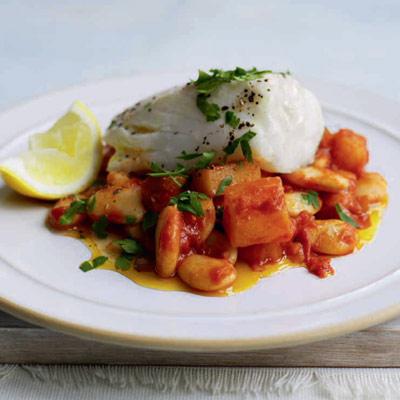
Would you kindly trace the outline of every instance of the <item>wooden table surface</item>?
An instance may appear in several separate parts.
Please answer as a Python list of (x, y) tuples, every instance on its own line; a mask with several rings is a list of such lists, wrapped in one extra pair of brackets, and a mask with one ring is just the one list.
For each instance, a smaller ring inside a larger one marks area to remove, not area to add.
[(400, 319), (338, 338), (290, 348), (243, 352), (216, 353), (189, 353), (136, 349), (84, 340), (29, 324), (0, 311), (0, 363), (58, 363), (103, 364), (158, 365), (235, 366), (314, 367), (400, 367)]

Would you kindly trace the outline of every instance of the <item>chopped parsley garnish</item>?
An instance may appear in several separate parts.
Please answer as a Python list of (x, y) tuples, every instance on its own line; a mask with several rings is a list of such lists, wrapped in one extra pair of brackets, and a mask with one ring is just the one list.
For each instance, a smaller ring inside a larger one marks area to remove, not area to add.
[(157, 213), (153, 211), (147, 211), (144, 216), (144, 217), (142, 224), (142, 228), (144, 232), (145, 231), (153, 227), (157, 224), (158, 218), (158, 213)]
[(155, 177), (169, 177), (174, 181), (177, 186), (181, 187), (182, 185), (177, 178), (175, 177), (180, 176), (186, 177), (187, 175), (187, 168), (180, 164), (177, 164), (177, 166), (175, 170), (173, 170), (169, 171), (162, 168), (158, 163), (154, 162), (151, 163), (151, 168), (152, 172), (147, 174), (150, 176)]
[(186, 191), (181, 193), (177, 196), (170, 199), (170, 204), (177, 205), (178, 211), (184, 211), (189, 212), (195, 215), (200, 217), (204, 216), (204, 211), (201, 204), (200, 200), (208, 199), (208, 196), (203, 193), (192, 191)]
[(141, 244), (137, 241), (133, 239), (127, 238), (129, 239), (116, 240), (114, 243), (120, 246), (124, 253), (132, 255), (138, 255), (143, 254), (143, 248)]
[(176, 158), (188, 161), (186, 160), (192, 160), (197, 158), (201, 156), (203, 154), (201, 153), (187, 153), (186, 151), (182, 151), (181, 156), (179, 156)]
[(229, 125), (234, 128), (237, 128), (240, 122), (240, 120), (237, 116), (233, 111), (227, 111), (225, 114), (225, 122)]
[(179, 159), (188, 160), (192, 160), (198, 158), (200, 158), (194, 166), (193, 168), (196, 169), (202, 169), (208, 167), (210, 163), (214, 160), (216, 153), (211, 151), (210, 152), (196, 153), (187, 153), (183, 151), (181, 156), (177, 157)]
[(106, 230), (109, 224), (108, 218), (107, 217), (103, 215), (96, 221), (92, 224), (92, 229), (98, 238), (106, 238), (108, 235), (107, 230)]
[(90, 197), (87, 201), (87, 210), (89, 213), (93, 212), (96, 202), (96, 196), (94, 195)]
[(260, 78), (269, 73), (273, 72), (269, 70), (259, 71), (254, 67), (248, 70), (237, 66), (234, 70), (229, 70), (211, 69), (208, 73), (199, 69), (198, 79), (193, 82), (198, 93), (196, 103), (198, 108), (206, 117), (207, 121), (213, 121), (218, 120), (221, 116), (220, 108), (218, 104), (209, 102), (208, 99), (209, 95), (217, 89), (223, 84), (235, 81), (248, 81)]
[(87, 272), (97, 268), (105, 263), (108, 259), (108, 257), (104, 256), (99, 256), (90, 261), (86, 261), (81, 264), (79, 268), (84, 272)]
[(129, 225), (136, 223), (137, 221), (136, 217), (132, 215), (129, 215), (125, 218), (126, 224), (131, 224)]
[(117, 269), (126, 270), (130, 269), (132, 264), (132, 256), (126, 255), (128, 254), (123, 254), (118, 257), (115, 262), (115, 265)]
[(236, 139), (223, 149), (227, 156), (233, 154), (240, 144), (240, 146), (243, 154), (247, 161), (251, 162), (253, 161), (251, 148), (249, 142), (250, 140), (256, 136), (256, 133), (252, 131), (248, 131), (248, 132), (244, 134), (240, 137)]
[(69, 207), (61, 217), (59, 222), (63, 225), (68, 225), (72, 223), (74, 218), (76, 214), (83, 213), (86, 211), (86, 200), (75, 200), (77, 201), (73, 201)]
[(336, 206), (335, 207), (340, 219), (343, 221), (348, 223), (356, 228), (359, 228), (359, 225), (355, 220), (345, 213), (340, 204), (336, 204)]
[(121, 255), (115, 260), (115, 265), (117, 269), (126, 270), (130, 269), (132, 262), (134, 256), (139, 256), (143, 254), (144, 250), (141, 244), (135, 240), (129, 238), (127, 239), (118, 240), (114, 241), (115, 244), (120, 246), (122, 250)]
[(227, 176), (221, 181), (216, 192), (216, 195), (222, 195), (224, 192), (227, 186), (231, 185), (233, 180), (232, 176)]
[(210, 94), (224, 83), (228, 83), (234, 81), (248, 81), (258, 79), (262, 77), (268, 73), (272, 73), (272, 70), (267, 70), (259, 71), (254, 67), (248, 70), (237, 66), (234, 70), (229, 70), (211, 69), (208, 73), (199, 69), (199, 74), (197, 80), (193, 82), (196, 88), (198, 93), (203, 94)]
[(206, 121), (210, 122), (218, 120), (221, 116), (220, 107), (215, 103), (210, 103), (208, 100), (209, 95), (202, 94), (198, 94), (196, 101), (197, 106), (202, 113), (206, 116)]
[(196, 169), (202, 169), (208, 167), (210, 163), (214, 160), (216, 153), (211, 151), (209, 152), (203, 152), (201, 155), (201, 157), (194, 167)]
[(305, 194), (303, 192), (302, 196), (303, 200), (304, 200), (310, 205), (315, 208), (318, 208), (320, 204), (319, 202), (318, 193), (314, 191), (310, 191)]

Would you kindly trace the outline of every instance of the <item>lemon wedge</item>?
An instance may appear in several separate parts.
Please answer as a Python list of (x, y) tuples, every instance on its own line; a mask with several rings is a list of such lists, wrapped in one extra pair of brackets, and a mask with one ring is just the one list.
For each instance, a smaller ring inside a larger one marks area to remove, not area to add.
[(0, 162), (0, 172), (6, 184), (16, 191), (24, 195), (40, 199), (57, 199), (86, 189), (96, 177), (100, 169), (102, 158), (102, 134), (100, 126), (92, 111), (81, 101), (75, 101), (67, 113), (58, 120), (48, 131), (31, 136), (29, 140), (29, 150), (16, 157), (10, 158)]

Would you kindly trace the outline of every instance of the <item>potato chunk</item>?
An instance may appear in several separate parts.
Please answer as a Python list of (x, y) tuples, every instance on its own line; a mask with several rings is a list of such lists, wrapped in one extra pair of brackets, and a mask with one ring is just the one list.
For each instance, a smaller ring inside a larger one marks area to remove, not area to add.
[(356, 173), (360, 173), (368, 162), (369, 156), (366, 138), (357, 134), (350, 130), (346, 129), (342, 129), (337, 133), (335, 134), (332, 140), (331, 154), (334, 162), (339, 168)]
[(204, 193), (211, 197), (214, 197), (222, 180), (230, 176), (232, 177), (232, 184), (248, 182), (261, 178), (261, 171), (259, 166), (254, 163), (242, 162), (237, 163), (231, 163), (220, 166), (214, 166), (209, 169), (201, 169), (194, 174), (192, 184), (194, 190)]
[(290, 240), (294, 233), (294, 227), (291, 221), (286, 207), (282, 182), (279, 177), (268, 177), (259, 179), (252, 182), (238, 184), (228, 187), (225, 192), (224, 199), (224, 207), (223, 226), (233, 247), (244, 247), (256, 244), (282, 241), (282, 242)]

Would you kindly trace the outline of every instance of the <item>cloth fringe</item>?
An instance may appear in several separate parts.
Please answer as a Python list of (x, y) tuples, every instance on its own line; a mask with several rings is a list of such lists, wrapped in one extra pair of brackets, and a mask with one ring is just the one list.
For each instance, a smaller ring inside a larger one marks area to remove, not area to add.
[[(145, 386), (163, 392), (203, 392), (215, 395), (231, 393), (263, 395), (272, 394), (276, 396), (288, 395), (309, 389), (316, 385), (322, 388), (326, 398), (355, 399), (373, 398), (400, 398), (400, 370), (392, 369), (319, 368), (225, 368), (159, 367), (110, 366), (54, 366), (26, 365), (21, 367), (37, 382), (52, 383), (65, 387), (71, 385), (77, 388), (81, 388), (102, 383), (117, 388)], [(0, 370), (0, 385), (3, 376), (12, 373), (14, 366), (3, 366)]]

